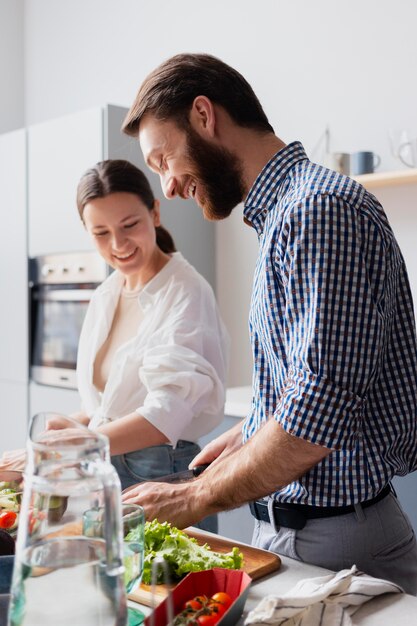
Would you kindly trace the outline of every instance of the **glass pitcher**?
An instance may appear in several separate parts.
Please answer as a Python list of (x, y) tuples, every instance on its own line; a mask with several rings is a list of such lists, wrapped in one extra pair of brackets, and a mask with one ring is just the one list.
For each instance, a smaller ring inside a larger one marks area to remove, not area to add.
[[(109, 447), (107, 438), (86, 428), (70, 418), (43, 412), (33, 417), (30, 424), (24, 485), (17, 535), (15, 562), (9, 612), (9, 626), (125, 626), (127, 616), (126, 595), (124, 584), (123, 549), (121, 518), (121, 494), (119, 477), (110, 462)], [(83, 513), (94, 508), (101, 508), (105, 518), (103, 538), (86, 537), (83, 528)], [(52, 419), (60, 426), (60, 430), (46, 430)]]

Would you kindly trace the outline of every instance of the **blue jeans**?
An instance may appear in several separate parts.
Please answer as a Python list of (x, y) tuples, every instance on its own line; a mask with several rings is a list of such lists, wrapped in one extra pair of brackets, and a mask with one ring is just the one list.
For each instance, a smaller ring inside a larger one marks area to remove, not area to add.
[(14, 562), (14, 555), (0, 556), (0, 594), (4, 594), (9, 593), (10, 589), (13, 570)]
[[(138, 483), (156, 479), (161, 476), (182, 471), (187, 469), (190, 462), (197, 454), (200, 450), (198, 444), (183, 440), (179, 440), (175, 448), (167, 444), (153, 446), (129, 453), (112, 457), (112, 464), (116, 468), (121, 482), (122, 490), (128, 487)], [(217, 533), (218, 529), (217, 515), (211, 515), (195, 525), (198, 528)]]

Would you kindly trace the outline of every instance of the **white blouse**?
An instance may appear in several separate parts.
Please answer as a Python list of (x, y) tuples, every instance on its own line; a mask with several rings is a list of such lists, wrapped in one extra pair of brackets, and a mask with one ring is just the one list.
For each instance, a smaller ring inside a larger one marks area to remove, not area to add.
[(156, 276), (145, 285), (137, 297), (144, 315), (136, 336), (119, 347), (115, 354), (105, 389), (101, 394), (93, 384), (94, 362), (98, 351), (108, 336), (124, 281), (123, 275), (116, 270), (99, 286), (93, 295), (83, 325), (78, 349), (77, 368), (78, 387), (84, 410), (91, 417), (90, 428), (96, 428), (101, 424), (124, 416), (134, 411), (143, 416), (166, 436), (174, 447), (180, 438), (194, 442), (217, 426), (223, 418), (229, 342), (227, 332), (220, 317), (213, 291), (205, 279), (177, 252)]

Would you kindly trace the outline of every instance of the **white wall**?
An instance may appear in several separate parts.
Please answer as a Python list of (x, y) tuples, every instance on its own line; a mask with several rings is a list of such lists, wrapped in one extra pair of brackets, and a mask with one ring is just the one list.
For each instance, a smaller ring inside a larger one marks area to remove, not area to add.
[[(331, 149), (349, 151), (368, 149), (377, 151), (382, 157), (381, 170), (399, 167), (389, 155), (388, 128), (407, 128), (417, 137), (417, 82), (415, 78), (417, 4), (412, 0), (353, 0), (342, 2), (331, 0), (261, 0), (212, 0), (204, 4), (189, 0), (45, 0), (25, 0), (25, 117), (28, 124), (108, 102), (129, 106), (144, 76), (165, 58), (180, 51), (203, 51), (215, 54), (241, 71), (253, 86), (278, 134), (286, 141), (301, 139), (309, 154), (320, 161), (323, 144), (314, 150), (327, 123), (331, 128)], [(233, 348), (230, 384), (238, 385), (250, 382), (251, 362), (247, 334), (247, 313), (253, 264), (256, 253), (256, 236), (242, 222), (239, 208), (233, 217), (217, 226), (218, 299), (232, 336)], [(416, 186), (412, 191), (390, 190), (387, 196), (388, 211), (407, 259), (417, 301), (417, 253), (412, 234), (417, 233)], [(3, 79), (6, 66), (3, 61), (0, 70)]]
[(0, 103), (0, 133), (11, 131), (24, 126), (24, 68), (23, 64), (24, 58), (24, 0), (0, 0), (0, 88), (1, 92)]

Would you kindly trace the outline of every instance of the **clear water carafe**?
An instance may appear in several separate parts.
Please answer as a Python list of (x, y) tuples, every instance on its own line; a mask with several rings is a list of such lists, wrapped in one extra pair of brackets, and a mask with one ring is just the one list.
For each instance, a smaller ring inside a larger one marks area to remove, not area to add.
[[(27, 449), (27, 463), (17, 537), (15, 563), (9, 612), (9, 626), (125, 626), (127, 613), (124, 579), (120, 481), (111, 463), (107, 438), (86, 428), (70, 418), (42, 412), (31, 419)], [(103, 538), (84, 536), (83, 513), (94, 508), (101, 508), (105, 518)], [(59, 430), (47, 430), (53, 419)]]

